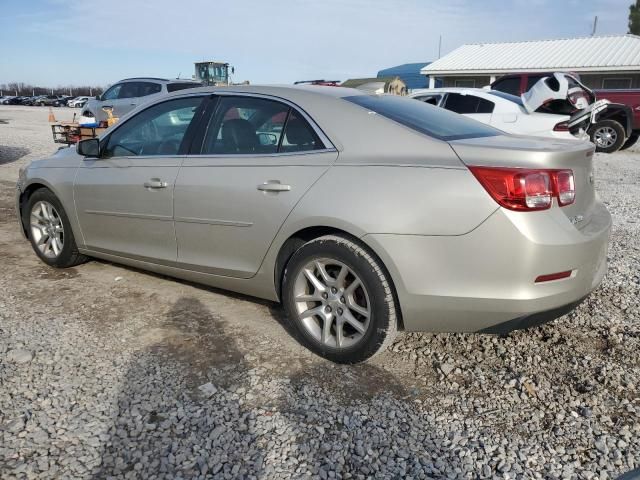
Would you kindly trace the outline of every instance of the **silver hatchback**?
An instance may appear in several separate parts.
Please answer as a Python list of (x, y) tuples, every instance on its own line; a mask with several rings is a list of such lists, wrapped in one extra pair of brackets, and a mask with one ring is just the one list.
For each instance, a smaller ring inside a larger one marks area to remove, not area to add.
[(165, 96), (136, 109), (98, 139), (85, 140), (46, 159), (32, 162), (20, 175), (16, 200), (22, 229), (39, 257), (50, 266), (68, 267), (96, 257), (282, 303), (301, 342), (320, 355), (337, 362), (352, 363), (368, 359), (391, 342), (398, 330), (496, 333), (538, 324), (568, 312), (597, 286), (605, 274), (610, 215), (595, 195), (592, 166), (593, 146), (589, 143), (513, 136), (448, 111), (406, 98), (370, 95), (350, 89), (331, 87), (262, 87), (198, 88)]

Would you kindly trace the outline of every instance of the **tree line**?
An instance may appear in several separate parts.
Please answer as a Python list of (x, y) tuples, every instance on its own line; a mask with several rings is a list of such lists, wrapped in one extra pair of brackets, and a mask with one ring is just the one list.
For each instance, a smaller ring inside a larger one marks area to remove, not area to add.
[(59, 86), (54, 88), (50, 87), (46, 87), (20, 82), (12, 82), (0, 84), (0, 96), (6, 95), (21, 96), (54, 95), (85, 96), (93, 96), (101, 94), (105, 88), (98, 86)]

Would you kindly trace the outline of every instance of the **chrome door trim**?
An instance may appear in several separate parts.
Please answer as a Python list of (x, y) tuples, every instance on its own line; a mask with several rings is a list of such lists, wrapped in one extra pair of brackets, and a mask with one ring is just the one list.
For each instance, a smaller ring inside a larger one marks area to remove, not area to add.
[(191, 217), (176, 217), (175, 220), (176, 222), (185, 223), (195, 223), (200, 224), (219, 225), (226, 226), (243, 227), (249, 227), (253, 226), (253, 222), (235, 221), (215, 219), (211, 219)]
[(132, 218), (136, 218), (149, 220), (174, 221), (172, 216), (159, 215), (147, 214), (137, 214), (122, 212), (103, 211), (95, 210), (84, 210), (84, 213), (88, 214), (121, 217)]

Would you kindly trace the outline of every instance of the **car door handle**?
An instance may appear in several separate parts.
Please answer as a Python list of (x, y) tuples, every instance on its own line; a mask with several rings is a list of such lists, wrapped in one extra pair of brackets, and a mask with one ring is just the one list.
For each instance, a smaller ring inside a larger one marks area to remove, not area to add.
[(100, 108), (104, 108), (111, 109), (114, 107), (111, 105), (104, 105)]
[(261, 191), (272, 192), (278, 192), (291, 191), (291, 185), (282, 184), (276, 180), (272, 180), (257, 186), (257, 189)]
[(166, 188), (168, 185), (168, 183), (155, 178), (148, 181), (143, 184), (145, 188), (153, 189), (157, 189)]

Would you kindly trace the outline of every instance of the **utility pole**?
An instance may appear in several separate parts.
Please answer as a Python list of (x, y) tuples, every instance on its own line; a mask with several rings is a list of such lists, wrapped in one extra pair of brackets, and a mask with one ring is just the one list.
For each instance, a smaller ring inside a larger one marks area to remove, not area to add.
[(442, 35), (439, 36), (438, 53), (438, 59), (440, 59), (441, 55), (442, 36)]
[(597, 28), (598, 18), (597, 14), (594, 19), (593, 26), (591, 34), (591, 36), (595, 36)]

